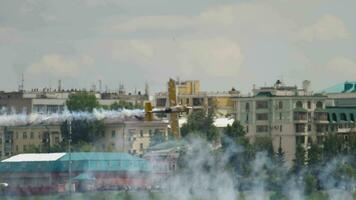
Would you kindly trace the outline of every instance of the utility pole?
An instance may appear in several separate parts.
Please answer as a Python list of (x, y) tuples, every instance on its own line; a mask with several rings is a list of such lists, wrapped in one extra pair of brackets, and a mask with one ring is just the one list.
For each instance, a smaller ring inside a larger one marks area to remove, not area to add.
[(69, 195), (71, 199), (72, 189), (72, 167), (71, 150), (71, 143), (72, 137), (71, 139), (72, 133), (71, 118), (68, 123), (69, 123), (69, 132), (68, 147), (69, 163), (68, 171), (69, 177)]

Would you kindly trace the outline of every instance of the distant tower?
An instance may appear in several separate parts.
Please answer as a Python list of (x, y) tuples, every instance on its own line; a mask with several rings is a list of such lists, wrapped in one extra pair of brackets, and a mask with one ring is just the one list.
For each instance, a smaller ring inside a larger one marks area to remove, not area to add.
[(148, 97), (149, 95), (149, 86), (147, 82), (145, 84), (145, 94), (144, 95)]
[(304, 80), (302, 84), (303, 85), (303, 89), (305, 92), (309, 92), (310, 90), (311, 81), (307, 80)]
[(60, 80), (58, 80), (58, 90), (59, 92), (62, 91), (62, 81)]
[(24, 92), (24, 75), (22, 72), (21, 77), (21, 81), (18, 87), (19, 92)]
[(119, 94), (123, 94), (121, 95), (125, 94), (125, 89), (123, 84), (120, 84), (119, 87)]

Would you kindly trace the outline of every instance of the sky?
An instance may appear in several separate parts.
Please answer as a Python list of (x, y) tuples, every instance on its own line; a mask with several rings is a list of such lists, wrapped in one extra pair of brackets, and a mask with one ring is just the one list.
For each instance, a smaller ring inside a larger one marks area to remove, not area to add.
[(273, 84), (277, 79), (281, 79), (289, 85), (301, 85), (303, 80), (311, 80), (313, 89), (317, 91), (347, 80), (356, 80), (356, 0), (203, 0), (199, 1), (183, 0), (177, 1), (161, 0), (18, 0), (0, 0), (0, 90), (16, 90), (23, 73), (25, 78), (25, 89), (49, 87), (56, 88), (58, 80), (62, 80), (62, 88), (90, 88), (101, 79), (104, 85), (113, 90), (124, 84), (127, 90), (143, 90), (145, 82), (149, 84), (151, 93), (166, 89), (166, 82), (170, 77), (182, 80), (201, 80), (201, 89), (208, 91), (226, 91), (234, 87), (244, 93), (250, 92), (253, 84), (260, 86)]

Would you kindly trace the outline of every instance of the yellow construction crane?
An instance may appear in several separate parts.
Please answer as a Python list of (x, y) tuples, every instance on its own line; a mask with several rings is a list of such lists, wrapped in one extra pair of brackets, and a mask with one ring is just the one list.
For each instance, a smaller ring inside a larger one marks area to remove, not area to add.
[(153, 114), (156, 113), (165, 113), (169, 114), (169, 119), (171, 130), (176, 139), (180, 139), (181, 135), (180, 134), (179, 121), (178, 117), (179, 113), (183, 113), (184, 112), (189, 113), (189, 112), (192, 108), (187, 106), (179, 105), (177, 104), (176, 85), (175, 81), (171, 78), (168, 83), (168, 107), (167, 107), (163, 109), (154, 109), (150, 101), (145, 104), (145, 119), (149, 121), (153, 121)]

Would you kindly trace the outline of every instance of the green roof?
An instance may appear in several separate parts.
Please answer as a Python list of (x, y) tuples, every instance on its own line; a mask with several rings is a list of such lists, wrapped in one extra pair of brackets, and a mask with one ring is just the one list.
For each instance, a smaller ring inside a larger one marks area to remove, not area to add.
[(82, 173), (77, 176), (73, 178), (73, 180), (84, 181), (93, 180), (97, 179), (91, 174), (86, 173)]
[(157, 150), (165, 150), (175, 148), (181, 147), (187, 145), (187, 142), (184, 140), (172, 140), (162, 143), (156, 145), (149, 148), (148, 150), (154, 151)]
[[(345, 81), (347, 82), (337, 84), (331, 87), (325, 89), (320, 92), (327, 93), (345, 93), (356, 92), (356, 81)], [(346, 91), (345, 89), (345, 84), (349, 84), (350, 86)]]
[(265, 96), (270, 97), (275, 96), (270, 92), (260, 92), (255, 96), (259, 97), (257, 96)]
[[(151, 170), (148, 161), (138, 157), (125, 153), (104, 153), (104, 152), (86, 153), (76, 152), (71, 154), (72, 166), (72, 171), (84, 171), (88, 172), (93, 171), (129, 172), (148, 172)], [(67, 153), (57, 160), (53, 161), (33, 161), (11, 162), (0, 162), (0, 172), (43, 172), (64, 172), (68, 171), (69, 165), (69, 154)]]

